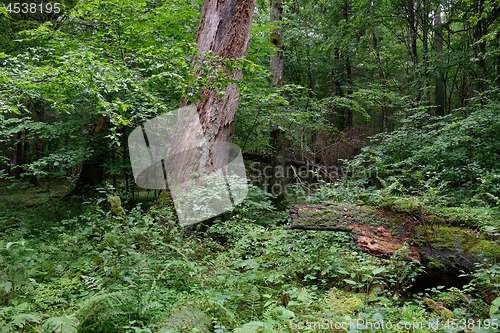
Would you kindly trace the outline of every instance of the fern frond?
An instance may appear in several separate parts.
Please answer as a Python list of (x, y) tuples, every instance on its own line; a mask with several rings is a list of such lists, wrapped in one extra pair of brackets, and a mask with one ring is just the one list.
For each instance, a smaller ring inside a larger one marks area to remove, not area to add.
[(96, 291), (101, 291), (102, 289), (103, 284), (101, 280), (101, 279), (85, 275), (80, 275), (81, 278), (84, 282), (87, 288)]
[(255, 310), (259, 308), (260, 298), (261, 298), (260, 295), (258, 288), (255, 286), (254, 285), (248, 297), (248, 301), (249, 307), (250, 305), (252, 319), (257, 315)]
[(78, 328), (79, 322), (77, 318), (73, 315), (68, 316), (64, 315), (57, 317), (51, 317), (45, 320), (41, 326), (42, 330), (48, 333), (78, 333)]
[(269, 332), (278, 332), (274, 329), (273, 324), (274, 323), (268, 322), (255, 321), (244, 324), (242, 327), (235, 328), (233, 332), (234, 333), (250, 333)]
[(337, 299), (338, 297), (336, 288), (332, 288), (327, 292), (326, 293), (323, 299), (323, 300), (325, 307), (325, 308), (329, 309), (336, 304), (338, 300)]
[(212, 324), (210, 318), (203, 311), (198, 308), (190, 306), (187, 306), (174, 313), (168, 318), (163, 322), (160, 332), (165, 333), (171, 333), (185, 331), (190, 331), (196, 329), (197, 332), (208, 333), (210, 332)]
[(11, 328), (23, 328), (26, 324), (31, 323), (40, 323), (42, 319), (41, 315), (37, 313), (21, 313), (13, 316), (11, 321), (8, 323), (7, 327)]
[(139, 311), (140, 315), (144, 316), (145, 315), (151, 310), (162, 307), (162, 304), (156, 301), (151, 301), (143, 299), (141, 302), (141, 305)]
[(295, 316), (294, 312), (289, 310), (282, 306), (274, 306), (276, 307), (271, 307), (266, 310), (263, 315), (264, 318), (266, 322), (275, 321), (283, 322), (290, 319), (290, 318), (294, 318)]
[(315, 300), (315, 298), (310, 291), (304, 288), (294, 288), (288, 292), (289, 295), (291, 300), (288, 304), (288, 306), (296, 306), (308, 309)]
[(88, 319), (90, 319), (99, 322), (104, 322), (108, 321), (113, 317), (125, 313), (124, 308), (131, 300), (135, 301), (128, 292), (118, 291), (120, 292), (113, 292), (99, 293), (91, 297), (80, 304), (79, 309), (76, 314), (76, 318), (80, 319), (80, 326)]

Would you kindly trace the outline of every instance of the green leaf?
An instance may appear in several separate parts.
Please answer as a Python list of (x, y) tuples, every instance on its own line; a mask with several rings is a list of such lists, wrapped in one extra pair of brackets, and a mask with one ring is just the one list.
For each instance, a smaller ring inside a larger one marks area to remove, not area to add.
[(379, 274), (386, 271), (386, 268), (384, 267), (379, 267), (375, 269), (374, 269), (372, 273), (375, 275)]
[(357, 283), (355, 281), (348, 279), (344, 279), (345, 282), (352, 285), (356, 285)]
[(492, 303), (491, 307), (490, 308), (489, 314), (490, 316), (495, 313), (497, 312), (500, 307), (500, 297), (497, 297)]
[(8, 281), (7, 281), (4, 286), (5, 291), (8, 293), (12, 288), (12, 282)]

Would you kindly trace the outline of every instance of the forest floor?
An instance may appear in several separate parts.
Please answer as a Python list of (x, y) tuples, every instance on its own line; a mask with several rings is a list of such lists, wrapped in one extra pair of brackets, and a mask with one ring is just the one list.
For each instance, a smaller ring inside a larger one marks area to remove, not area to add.
[[(378, 332), (382, 330), (362, 324), (348, 329), (340, 325), (361, 320), (373, 323), (419, 323), (425, 327), (418, 329), (384, 329), (383, 332), (472, 332), (472, 320), (475, 326), (488, 322), (490, 329), (478, 332), (493, 332), (491, 325), (495, 317), (500, 272), (495, 265), (482, 266), (497, 261), (500, 253), (493, 227), (499, 219), (496, 213), (470, 209), (423, 207), (415, 200), (398, 199), (378, 207), (329, 202), (317, 204), (295, 203), (286, 214), (273, 211), (264, 201), (248, 200), (223, 219), (216, 219), (210, 224), (181, 229), (172, 222), (172, 209), (126, 209), (126, 219), (111, 215), (105, 198), (70, 203), (57, 200), (66, 191), (62, 183), (50, 191), (25, 185), (8, 186), (3, 184), (0, 193), (0, 327), (7, 332), (52, 332), (44, 329), (54, 322), (70, 323), (66, 332), (319, 332)], [(145, 192), (137, 197), (148, 197)]]

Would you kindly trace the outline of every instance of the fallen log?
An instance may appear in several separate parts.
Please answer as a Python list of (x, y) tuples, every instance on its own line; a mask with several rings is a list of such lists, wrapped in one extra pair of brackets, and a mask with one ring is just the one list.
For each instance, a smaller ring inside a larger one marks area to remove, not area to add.
[(284, 230), (293, 230), (291, 229), (300, 230), (304, 230), (329, 231), (348, 232), (352, 232), (352, 228), (351, 228), (347, 226), (334, 226), (314, 225), (288, 225), (284, 227)]

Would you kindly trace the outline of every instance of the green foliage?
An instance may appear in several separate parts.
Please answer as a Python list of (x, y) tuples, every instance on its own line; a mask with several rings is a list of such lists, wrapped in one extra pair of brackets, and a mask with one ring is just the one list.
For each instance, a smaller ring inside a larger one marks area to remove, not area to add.
[(394, 132), (377, 136), (374, 140), (381, 140), (380, 144), (368, 147), (348, 165), (353, 169), (369, 168), (371, 175), (359, 177), (366, 183), (375, 183), (377, 177), (382, 179), (391, 186), (383, 191), (394, 192), (396, 183), (400, 194), (419, 195), (428, 200), (448, 205), (497, 206), (497, 199), (500, 194), (500, 185), (497, 175), (499, 171), (498, 155), (496, 151), (500, 149), (498, 137), (500, 126), (498, 115), (500, 105), (495, 102), (483, 105), (464, 116), (448, 117), (437, 122), (423, 111), (416, 112), (406, 118), (401, 128)]
[(98, 293), (86, 299), (80, 304), (79, 309), (76, 314), (76, 316), (80, 322), (81, 332), (92, 332), (97, 330), (104, 332), (111, 332), (115, 330), (116, 318), (117, 317), (124, 314), (124, 307), (130, 299), (129, 293), (119, 291), (117, 292), (104, 292)]
[(42, 317), (40, 314), (30, 311), (28, 303), (22, 303), (16, 306), (3, 308), (0, 312), (0, 329), (2, 333), (15, 332), (24, 327), (40, 323), (42, 321)]

